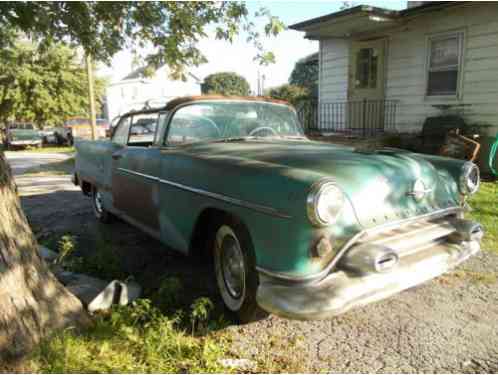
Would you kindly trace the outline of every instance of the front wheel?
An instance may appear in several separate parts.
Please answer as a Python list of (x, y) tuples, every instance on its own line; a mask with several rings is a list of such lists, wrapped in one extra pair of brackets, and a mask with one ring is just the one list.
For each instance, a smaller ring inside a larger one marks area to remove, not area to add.
[(256, 301), (256, 293), (259, 282), (257, 273), (255, 269), (255, 257), (253, 247), (248, 233), (245, 227), (239, 222), (233, 219), (230, 219), (221, 224), (216, 231), (213, 247), (216, 279), (219, 291), (226, 307), (237, 319), (240, 323), (246, 323), (264, 318), (268, 314), (259, 307)]
[(111, 219), (111, 215), (104, 207), (103, 202), (103, 198), (102, 193), (98, 188), (94, 188), (93, 191), (92, 195), (93, 201), (93, 208), (95, 216), (97, 220), (103, 223), (109, 223)]

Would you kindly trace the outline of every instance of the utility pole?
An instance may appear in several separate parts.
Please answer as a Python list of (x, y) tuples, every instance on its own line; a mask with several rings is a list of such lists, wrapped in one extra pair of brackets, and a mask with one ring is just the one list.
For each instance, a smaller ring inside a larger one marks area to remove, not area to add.
[(257, 96), (261, 96), (261, 88), (260, 83), (261, 85), (260, 78), (260, 72), (258, 69), (257, 74)]
[(86, 56), (87, 79), (88, 81), (88, 92), (89, 104), (90, 114), (91, 132), (91, 136), (92, 140), (97, 140), (96, 114), (95, 107), (94, 86), (93, 73), (92, 60), (91, 55), (87, 53)]

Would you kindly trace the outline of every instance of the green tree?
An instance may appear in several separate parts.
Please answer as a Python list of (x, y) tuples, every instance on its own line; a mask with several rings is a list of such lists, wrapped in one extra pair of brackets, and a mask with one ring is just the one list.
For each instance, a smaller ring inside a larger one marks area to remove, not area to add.
[[(37, 48), (34, 44), (25, 42), (17, 42), (9, 47), (0, 50), (0, 123), (4, 123), (8, 120), (19, 120), (32, 121), (41, 126), (47, 124), (59, 124), (69, 117), (74, 116), (88, 116), (88, 97), (85, 68), (78, 60), (75, 51), (66, 46), (58, 44), (52, 44), (44, 48)], [(97, 79), (95, 84), (97, 101), (102, 101), (105, 84), (103, 80)]]
[[(251, 21), (245, 3), (237, 2), (0, 2), (0, 50), (14, 44), (14, 33), (23, 33), (37, 42), (41, 49), (58, 42), (82, 47), (86, 53), (101, 61), (108, 62), (115, 53), (130, 46), (140, 50), (147, 47), (154, 52), (144, 57), (150, 67), (168, 65), (177, 77), (184, 77), (188, 66), (198, 65), (206, 60), (195, 44), (206, 35), (206, 28), (211, 25), (216, 28), (216, 38), (231, 41), (241, 30), (246, 33), (248, 42), (252, 42), (258, 52), (254, 59), (262, 64), (274, 62), (274, 55), (263, 48), (260, 35)], [(0, 360), (25, 353), (30, 347), (52, 331), (86, 319), (81, 305), (53, 276), (37, 254), (37, 243), (22, 211), (10, 170), (2, 153), (0, 152), (0, 254), (0, 267), (2, 278), (0, 288)], [(257, 13), (267, 19), (263, 35), (275, 35), (284, 28), (282, 23), (265, 9)], [(6, 102), (9, 107), (13, 102)]]
[(204, 80), (204, 82), (201, 87), (203, 95), (204, 94), (237, 95), (241, 96), (245, 96), (249, 95), (250, 91), (250, 86), (246, 79), (238, 74), (231, 72), (219, 72), (207, 76)]
[(289, 84), (285, 84), (277, 87), (271, 88), (267, 91), (267, 95), (275, 99), (285, 100), (289, 102), (295, 106), (299, 103), (304, 100), (308, 100), (310, 96), (309, 94), (309, 90), (305, 87), (294, 85)]
[(21, 31), (44, 43), (60, 42), (71, 43), (83, 47), (85, 51), (99, 61), (110, 62), (112, 56), (122, 49), (130, 47), (137, 51), (149, 46), (153, 52), (143, 57), (149, 66), (156, 68), (165, 64), (169, 66), (176, 77), (185, 79), (186, 68), (206, 62), (206, 59), (196, 45), (200, 38), (207, 36), (206, 28), (212, 25), (215, 29), (215, 38), (231, 41), (241, 32), (245, 32), (246, 38), (257, 50), (255, 60), (261, 64), (273, 63), (275, 58), (272, 52), (266, 50), (261, 42), (261, 35), (274, 36), (284, 29), (283, 23), (276, 17), (271, 15), (265, 7), (255, 13), (255, 17), (262, 17), (266, 19), (263, 33), (259, 32), (251, 19), (245, 2), (158, 2), (62, 2), (4, 2), (0, 3), (0, 47), (8, 43), (13, 29)]
[(316, 98), (318, 95), (318, 53), (314, 53), (305, 57), (301, 59), (296, 63), (292, 72), (289, 79), (290, 84), (304, 87), (308, 89), (311, 96)]

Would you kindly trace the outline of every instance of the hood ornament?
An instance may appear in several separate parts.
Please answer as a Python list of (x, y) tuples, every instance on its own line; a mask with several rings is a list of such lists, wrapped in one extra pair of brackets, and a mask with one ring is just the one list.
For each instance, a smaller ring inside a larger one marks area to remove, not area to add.
[(413, 185), (413, 187), (411, 191), (407, 192), (407, 195), (412, 196), (413, 196), (415, 200), (419, 201), (423, 199), (426, 195), (433, 191), (433, 188), (426, 188), (426, 187), (424, 183), (421, 179), (417, 179)]

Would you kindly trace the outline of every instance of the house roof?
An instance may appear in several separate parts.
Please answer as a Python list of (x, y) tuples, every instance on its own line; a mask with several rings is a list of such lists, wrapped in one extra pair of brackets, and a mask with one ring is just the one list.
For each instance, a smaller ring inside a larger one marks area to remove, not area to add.
[(376, 30), (383, 27), (396, 25), (411, 17), (453, 6), (460, 6), (467, 3), (467, 1), (435, 1), (426, 3), (399, 11), (365, 5), (361, 5), (357, 6), (291, 25), (290, 29), (307, 32), (305, 37), (311, 39), (319, 39), (322, 37), (347, 37), (358, 34)]
[[(147, 67), (141, 67), (134, 70), (124, 77), (121, 81), (139, 79), (147, 78), (145, 72), (146, 74), (146, 71)], [(187, 72), (187, 75), (193, 79), (197, 82), (200, 83), (201, 81), (197, 76), (190, 72)], [(165, 65), (163, 64), (156, 69), (156, 71), (160, 69)]]

